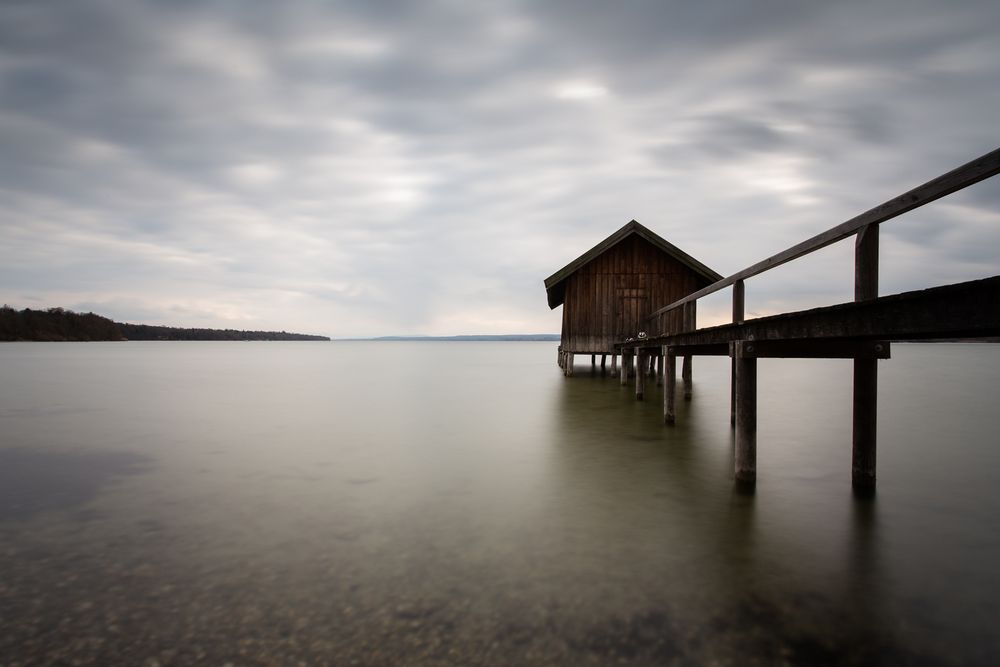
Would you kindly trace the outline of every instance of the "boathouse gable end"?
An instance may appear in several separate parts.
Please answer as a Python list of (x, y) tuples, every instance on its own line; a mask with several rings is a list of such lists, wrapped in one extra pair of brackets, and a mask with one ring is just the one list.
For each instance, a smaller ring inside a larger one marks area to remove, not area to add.
[(648, 319), (652, 312), (722, 278), (715, 272), (633, 220), (593, 248), (545, 280), (549, 307), (563, 306), (561, 348), (563, 352), (578, 354), (614, 354), (614, 344), (649, 328)]

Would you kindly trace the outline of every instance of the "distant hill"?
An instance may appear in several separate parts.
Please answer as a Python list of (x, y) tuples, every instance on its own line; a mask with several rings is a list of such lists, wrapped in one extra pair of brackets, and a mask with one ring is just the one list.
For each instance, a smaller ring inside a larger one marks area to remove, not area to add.
[(118, 323), (94, 313), (83, 314), (60, 308), (37, 310), (26, 309), (18, 311), (5, 304), (0, 310), (0, 341), (65, 341), (188, 340), (261, 341), (329, 341), (329, 337), (294, 333), (267, 331), (248, 331), (229, 329), (184, 328)]
[(59, 308), (51, 308), (47, 310), (36, 310), (26, 309), (18, 311), (5, 304), (0, 310), (0, 341), (116, 341), (123, 340), (123, 336), (117, 324), (110, 319), (91, 313), (82, 314)]
[(387, 336), (372, 338), (363, 340), (384, 341), (560, 341), (560, 334), (519, 334), (491, 335), (484, 335), (427, 336)]
[(137, 341), (164, 340), (178, 341), (183, 340), (262, 341), (330, 341), (329, 337), (324, 336), (272, 331), (254, 331), (227, 329), (182, 328), (124, 323), (117, 324), (125, 339)]

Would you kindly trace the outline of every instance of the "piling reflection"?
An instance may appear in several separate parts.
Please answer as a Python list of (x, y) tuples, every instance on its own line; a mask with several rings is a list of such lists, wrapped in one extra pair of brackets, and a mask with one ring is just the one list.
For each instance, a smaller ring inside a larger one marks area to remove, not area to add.
[[(781, 480), (769, 487), (737, 483), (733, 478), (733, 434), (729, 428), (726, 386), (696, 385), (694, 401), (679, 403), (677, 425), (663, 426), (655, 390), (644, 402), (636, 402), (631, 391), (599, 373), (592, 376), (579, 375), (560, 384), (557, 403), (551, 478), (577, 507), (593, 508), (597, 499), (614, 498), (613, 508), (602, 507), (586, 513), (586, 531), (623, 541), (615, 546), (636, 571), (627, 585), (645, 593), (623, 604), (669, 615), (676, 654), (692, 661), (771, 660), (796, 664), (875, 664), (899, 659), (908, 662), (917, 655), (897, 641), (882, 603), (888, 578), (882, 570), (877, 499), (872, 492), (856, 498), (844, 487), (848, 511), (815, 515), (808, 500), (802, 508), (782, 504)], [(842, 546), (832, 551), (810, 548), (809, 543), (821, 534), (823, 542)], [(636, 542), (651, 548), (638, 550)]]

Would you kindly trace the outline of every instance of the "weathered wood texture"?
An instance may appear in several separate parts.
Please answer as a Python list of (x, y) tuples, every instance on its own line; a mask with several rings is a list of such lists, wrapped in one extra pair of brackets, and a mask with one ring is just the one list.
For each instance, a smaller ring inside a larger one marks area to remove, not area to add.
[(864, 489), (874, 487), (876, 478), (877, 407), (877, 359), (854, 359), (854, 366), (852, 450), (852, 485), (856, 488)]
[(869, 225), (858, 232), (856, 239), (855, 252), (855, 301), (864, 301), (877, 298), (878, 292), (879, 242), (879, 225)]
[[(707, 284), (708, 280), (640, 236), (634, 235), (623, 240), (583, 266), (565, 280), (565, 290), (561, 344), (565, 350), (580, 353), (614, 353), (616, 343), (649, 329), (648, 317), (653, 310)], [(666, 330), (679, 331), (683, 313), (670, 314), (663, 320), (674, 329), (656, 329), (655, 334)]]
[(736, 397), (734, 471), (736, 480), (740, 482), (751, 483), (756, 481), (756, 447), (757, 359), (743, 354), (747, 341), (739, 341), (734, 344), (733, 356), (736, 375), (735, 391)]
[(643, 353), (638, 353), (637, 358), (636, 387), (635, 386), (636, 400), (644, 400), (646, 372), (647, 356)]
[(743, 354), (748, 357), (763, 358), (852, 359), (889, 359), (891, 347), (889, 341), (873, 340), (860, 341), (836, 339), (795, 339), (791, 340), (766, 340), (750, 341), (744, 348)]
[(672, 336), (652, 337), (646, 340), (620, 344), (622, 350), (639, 347), (713, 345), (738, 340), (834, 339), (857, 339), (916, 340), (974, 338), (1000, 336), (1000, 275), (990, 278), (825, 307), (748, 320), (742, 324), (723, 325)]
[(664, 422), (667, 424), (674, 424), (676, 420), (676, 412), (675, 408), (676, 400), (676, 355), (674, 349), (663, 345), (662, 350), (664, 357), (664, 391), (663, 395), (664, 405)]

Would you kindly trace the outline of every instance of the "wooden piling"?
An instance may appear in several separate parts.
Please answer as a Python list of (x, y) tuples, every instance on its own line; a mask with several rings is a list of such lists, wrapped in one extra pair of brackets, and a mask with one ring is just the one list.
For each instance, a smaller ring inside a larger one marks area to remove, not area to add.
[[(855, 488), (871, 488), (875, 486), (876, 475), (877, 425), (877, 358), (855, 358), (854, 366), (852, 453), (852, 483)], [(855, 302), (866, 301), (878, 298), (879, 224), (871, 224), (858, 231), (855, 247)]]
[(591, 366), (592, 370), (597, 368), (596, 367), (596, 354), (591, 354)]
[(647, 361), (647, 355), (640, 351), (636, 353), (638, 360), (636, 376), (636, 400), (642, 401), (644, 397)]
[(852, 447), (852, 483), (855, 488), (870, 488), (876, 485), (877, 400), (877, 359), (854, 359), (853, 420)]
[(613, 376), (617, 374), (617, 354), (611, 354), (611, 363), (610, 372)]
[[(737, 280), (733, 285), (732, 300), (733, 298), (732, 320), (734, 324), (742, 324), (745, 320), (745, 282), (742, 280)], [(736, 362), (734, 356), (731, 360), (731, 407), (730, 416), (731, 426), (735, 427), (736, 419)]]
[(601, 369), (602, 375), (605, 373), (606, 369), (606, 354), (602, 354), (601, 357), (600, 367)]
[(736, 369), (736, 424), (734, 461), (735, 477), (738, 482), (754, 483), (756, 479), (756, 385), (757, 358), (748, 355), (753, 352), (753, 341), (736, 341), (733, 346), (733, 350)]
[(623, 349), (621, 357), (620, 376), (620, 386), (626, 386), (628, 381), (628, 363), (629, 353)]
[(664, 355), (660, 354), (655, 356), (655, 370), (656, 382), (658, 387), (663, 386), (663, 356)]
[(671, 425), (675, 423), (676, 416), (675, 407), (676, 379), (676, 355), (673, 347), (663, 346), (664, 388), (664, 423)]
[(568, 351), (565, 355), (565, 375), (570, 378), (573, 374), (574, 368), (574, 354)]
[(691, 400), (693, 388), (692, 375), (692, 355), (685, 355), (683, 358), (682, 373), (682, 377), (685, 400)]
[(731, 401), (730, 412), (730, 419), (731, 427), (735, 428), (737, 407), (736, 400), (736, 360), (734, 356), (731, 360), (731, 390), (730, 397)]

